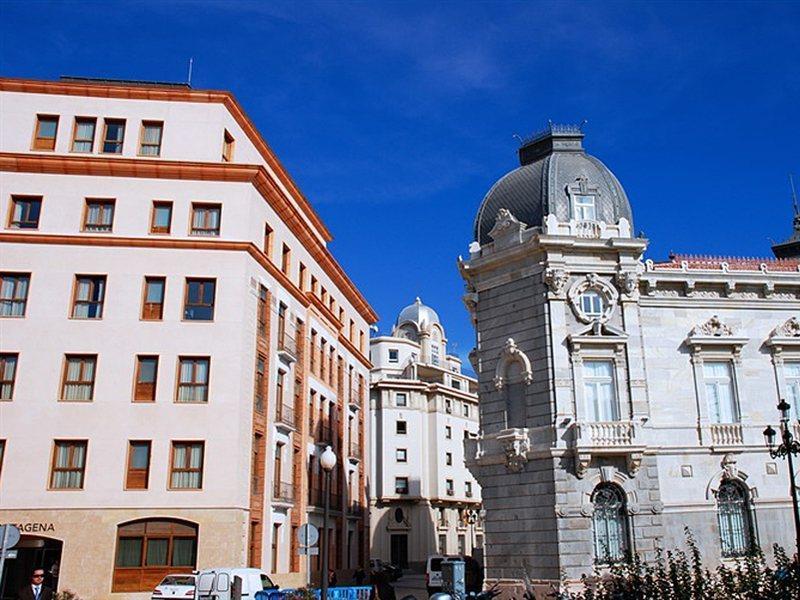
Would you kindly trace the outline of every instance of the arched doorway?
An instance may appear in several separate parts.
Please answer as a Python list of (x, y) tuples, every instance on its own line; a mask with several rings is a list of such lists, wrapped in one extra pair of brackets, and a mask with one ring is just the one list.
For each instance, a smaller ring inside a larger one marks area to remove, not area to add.
[(16, 599), (18, 590), (29, 582), (29, 576), (34, 569), (42, 568), (45, 572), (44, 584), (57, 591), (63, 544), (61, 540), (41, 536), (24, 534), (14, 548), (17, 554), (16, 558), (5, 560), (2, 589), (0, 595), (0, 600), (11, 600)]

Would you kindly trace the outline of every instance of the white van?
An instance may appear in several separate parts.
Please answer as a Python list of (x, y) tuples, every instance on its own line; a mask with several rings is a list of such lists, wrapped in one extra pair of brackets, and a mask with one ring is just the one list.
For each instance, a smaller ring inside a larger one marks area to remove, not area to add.
[(197, 593), (197, 600), (231, 600), (231, 589), (234, 577), (239, 576), (242, 581), (242, 599), (254, 600), (256, 592), (264, 590), (274, 590), (278, 589), (267, 574), (257, 568), (212, 568), (198, 571), (196, 587)]

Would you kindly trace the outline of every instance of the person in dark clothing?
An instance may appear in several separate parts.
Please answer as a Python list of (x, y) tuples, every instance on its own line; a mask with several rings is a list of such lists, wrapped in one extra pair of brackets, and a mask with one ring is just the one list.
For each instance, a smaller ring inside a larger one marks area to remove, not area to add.
[(18, 595), (18, 600), (52, 600), (54, 591), (43, 583), (45, 574), (43, 569), (37, 568), (32, 573), (30, 583), (19, 590)]
[(328, 586), (331, 587), (336, 587), (338, 582), (336, 572), (332, 569), (329, 570), (328, 579)]
[(354, 573), (354, 579), (357, 586), (361, 586), (363, 584), (366, 577), (366, 573), (362, 567), (358, 567)]
[(371, 587), (369, 600), (396, 600), (396, 597), (394, 589), (389, 580), (388, 576), (383, 572), (373, 571), (370, 576), (371, 582)]

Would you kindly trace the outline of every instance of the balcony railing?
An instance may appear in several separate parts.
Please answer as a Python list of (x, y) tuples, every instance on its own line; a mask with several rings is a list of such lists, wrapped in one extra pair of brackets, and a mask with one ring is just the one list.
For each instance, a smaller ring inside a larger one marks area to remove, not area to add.
[(348, 456), (354, 458), (360, 459), (362, 455), (361, 452), (361, 447), (359, 443), (355, 442), (351, 442), (349, 445)]
[(361, 395), (359, 391), (355, 390), (351, 390), (350, 395), (350, 405), (356, 407), (361, 408), (362, 406)]
[(292, 483), (279, 482), (275, 482), (273, 490), (273, 499), (280, 502), (290, 503), (294, 503), (294, 487)]
[(313, 436), (316, 442), (323, 443), (332, 444), (333, 440), (333, 428), (331, 424), (323, 422), (317, 422), (313, 430)]
[(297, 343), (295, 338), (290, 333), (285, 331), (278, 338), (278, 351), (287, 355), (293, 360), (297, 358)]
[[(309, 497), (309, 504), (310, 504), (316, 507), (324, 507), (324, 492), (323, 488), (316, 488), (311, 490)], [(341, 506), (342, 496), (338, 493), (331, 491), (329, 505), (331, 510), (341, 511)]]
[(281, 403), (276, 406), (276, 421), (293, 428), (296, 424), (294, 407), (285, 403)]
[(629, 421), (607, 421), (605, 422), (584, 422), (579, 425), (579, 440), (581, 445), (599, 447), (608, 447), (627, 446), (632, 444), (634, 439), (634, 429), (633, 424)]
[(743, 444), (743, 436), (741, 423), (728, 423), (726, 424), (712, 424), (710, 428), (711, 434), (711, 440), (713, 445), (722, 446), (730, 446)]

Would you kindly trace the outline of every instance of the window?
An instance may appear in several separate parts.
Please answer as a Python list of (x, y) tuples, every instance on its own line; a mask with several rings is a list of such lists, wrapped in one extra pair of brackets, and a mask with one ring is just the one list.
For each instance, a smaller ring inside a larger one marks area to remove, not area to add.
[(408, 477), (395, 477), (395, 494), (408, 494), (409, 492)]
[(173, 442), (170, 475), (170, 489), (202, 489), (202, 482), (204, 451), (204, 442)]
[(406, 407), (407, 405), (407, 395), (408, 394), (399, 392), (395, 394), (395, 400), (396, 406), (401, 407)]
[(24, 317), (26, 312), (27, 298), (30, 279), (30, 274), (14, 273), (5, 272), (0, 274), (0, 317)]
[(171, 230), (171, 222), (173, 203), (169, 201), (154, 201), (151, 216), (151, 223), (150, 232), (157, 234), (169, 234)]
[(259, 288), (258, 304), (257, 327), (257, 332), (260, 338), (266, 338), (268, 331), (269, 305), (268, 302), (268, 290), (264, 285), (260, 285)]
[(12, 200), (11, 213), (9, 221), (9, 228), (16, 229), (38, 229), (40, 217), (42, 197), (29, 196), (12, 196)]
[(86, 199), (84, 218), (83, 231), (90, 232), (112, 232), (115, 203), (114, 200), (108, 199)]
[(452, 402), (450, 399), (446, 399), (445, 402), (445, 410), (447, 414), (452, 414), (453, 411), (452, 406)]
[(191, 235), (212, 236), (220, 236), (221, 205), (217, 204), (203, 204), (193, 203), (192, 208)]
[(233, 158), (234, 149), (235, 141), (232, 135), (225, 129), (223, 138), (222, 157), (222, 162), (231, 162)]
[(143, 121), (140, 136), (140, 141), (139, 156), (151, 156), (156, 157), (160, 156), (163, 127), (163, 122), (149, 121)]
[(32, 150), (44, 150), (53, 151), (55, 147), (59, 117), (51, 115), (37, 115), (37, 120)]
[(573, 200), (574, 210), (574, 219), (577, 221), (592, 221), (596, 220), (595, 197), (590, 195), (576, 195)]
[(465, 493), (466, 497), (471, 498), (473, 494), (472, 493), (472, 483), (468, 481), (466, 482), (465, 483)]
[(400, 448), (396, 449), (396, 462), (400, 463), (404, 463), (407, 462), (407, 449), (403, 448)]
[(74, 127), (71, 151), (77, 153), (91, 153), (93, 149), (96, 126), (96, 118), (76, 117)]
[(447, 555), (447, 538), (446, 534), (440, 534), (438, 537), (438, 541), (439, 553), (443, 555)]
[(129, 441), (127, 469), (125, 485), (125, 489), (148, 489), (148, 484), (151, 449), (151, 441)]
[(122, 154), (124, 140), (125, 124), (125, 120), (113, 119), (105, 119), (104, 133), (103, 138), (102, 153), (115, 154)]
[[(298, 280), (298, 286), (301, 291), (305, 291), (306, 289), (307, 267), (301, 262), (299, 263)], [(341, 311), (340, 309), (340, 322), (341, 320)]]
[(97, 360), (96, 355), (66, 355), (62, 381), (61, 396), (61, 400), (66, 401), (92, 401), (95, 381), (96, 364)]
[(208, 402), (210, 359), (207, 357), (179, 357), (179, 377), (176, 401), (180, 403), (203, 403)]
[(602, 297), (597, 291), (591, 290), (586, 290), (580, 297), (580, 308), (586, 317), (593, 318), (598, 318), (602, 316), (604, 312), (604, 303)]
[(611, 564), (625, 559), (628, 552), (628, 527), (624, 493), (617, 485), (602, 484), (594, 490), (591, 500), (594, 508), (592, 519), (594, 554), (595, 564)]
[(457, 379), (452, 379), (451, 382), (452, 387), (455, 389), (460, 390), (461, 388), (461, 381)]
[(786, 389), (786, 399), (795, 411), (796, 418), (800, 421), (800, 362), (786, 362), (784, 365), (784, 374)]
[(271, 573), (278, 573), (279, 555), (279, 544), (281, 524), (279, 523), (274, 523), (273, 527), (271, 549)]
[(615, 421), (619, 419), (617, 401), (613, 375), (613, 361), (584, 361), (583, 381), (587, 420), (597, 422)]
[(753, 534), (748, 493), (741, 484), (732, 480), (725, 480), (721, 484), (717, 493), (717, 504), (718, 520), (723, 557), (733, 557), (745, 555), (752, 547)]
[(467, 403), (463, 403), (463, 416), (468, 418), (469, 416), (470, 418), (470, 408), (468, 404)]
[(708, 361), (703, 363), (703, 373), (705, 382), (706, 398), (708, 405), (710, 423), (739, 423), (739, 416), (734, 391), (732, 378), (731, 363), (726, 361)]
[(166, 281), (164, 277), (145, 277), (143, 304), (142, 305), (142, 320), (161, 320), (163, 317), (163, 310)]
[(8, 401), (13, 400), (13, 396), (18, 358), (18, 354), (4, 353), (0, 355), (0, 401)]
[(158, 368), (158, 356), (136, 356), (136, 369), (134, 393), (134, 402), (154, 402), (156, 397), (156, 387)]
[(446, 465), (448, 466), (452, 466), (453, 462), (452, 452), (447, 452), (446, 455)]
[(446, 439), (452, 439), (452, 427), (450, 426), (445, 426), (445, 435)]
[(2, 474), (2, 469), (5, 452), (6, 446), (6, 440), (0, 440), (0, 477)]
[(215, 279), (200, 279), (186, 278), (186, 284), (183, 319), (187, 320), (210, 321), (214, 319), (215, 285)]
[(272, 258), (272, 252), (274, 233), (273, 229), (268, 225), (270, 224), (265, 224), (264, 231), (263, 250), (267, 257), (271, 260)]
[(50, 482), (50, 489), (83, 489), (87, 449), (88, 442), (84, 440), (80, 441), (68, 440), (55, 440)]
[(291, 251), (289, 247), (284, 243), (282, 247), (281, 268), (282, 272), (286, 275), (288, 275), (290, 270), (291, 264)]
[(174, 585), (194, 585), (194, 578), (190, 577), (186, 580), (178, 574), (183, 573), (190, 574), (196, 567), (198, 529), (195, 524), (177, 520), (157, 520), (153, 519), (130, 522), (118, 526), (112, 588), (112, 592), (150, 592), (155, 584), (162, 580), (167, 574), (177, 574), (168, 581)]
[(466, 555), (466, 540), (464, 534), (459, 534), (457, 540), (458, 547), (457, 549), (460, 556)]
[(106, 284), (106, 276), (76, 275), (74, 295), (72, 311), (72, 318), (89, 319), (101, 319), (103, 314), (104, 295)]
[(399, 351), (396, 349), (389, 349), (388, 352), (388, 361), (391, 363), (398, 363), (399, 361)]
[(446, 487), (445, 485), (446, 491), (446, 495), (451, 496), (455, 495), (454, 494), (454, 484), (452, 479), (446, 479)]
[(400, 435), (404, 435), (407, 434), (407, 422), (405, 421), (398, 420), (396, 423), (396, 434)]

